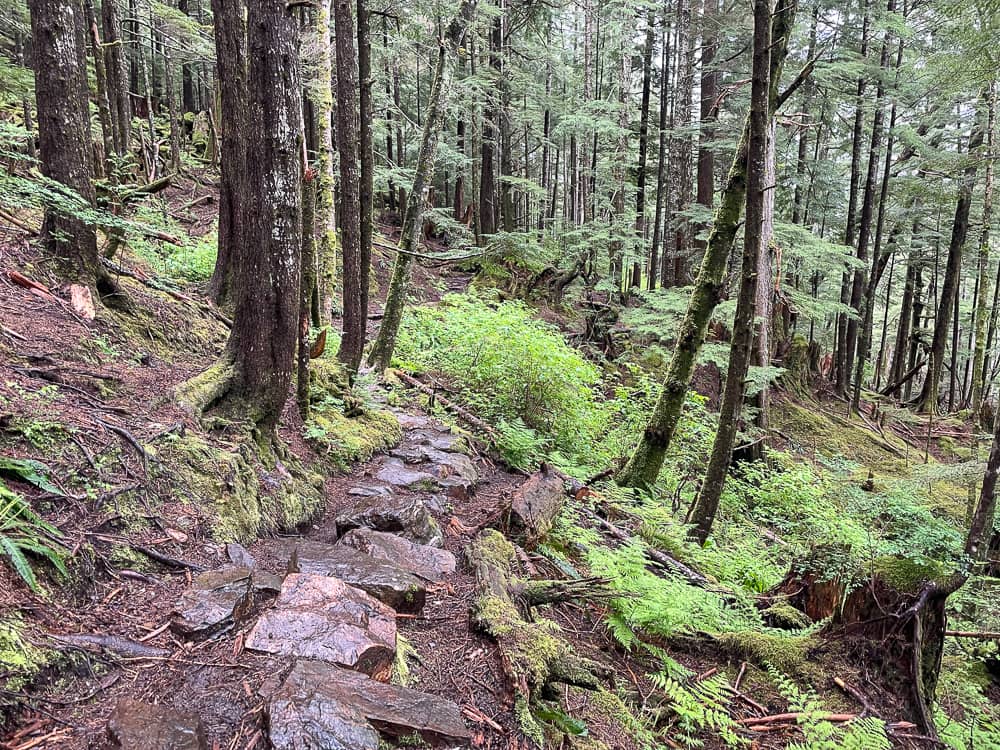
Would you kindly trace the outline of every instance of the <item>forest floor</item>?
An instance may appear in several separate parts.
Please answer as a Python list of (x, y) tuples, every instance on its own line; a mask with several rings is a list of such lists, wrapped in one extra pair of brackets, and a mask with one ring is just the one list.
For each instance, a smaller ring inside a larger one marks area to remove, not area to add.
[[(249, 632), (274, 603), (268, 596), (209, 637), (188, 639), (171, 627), (179, 604), (200, 571), (220, 569), (241, 553), (216, 540), (221, 518), (225, 529), (240, 528), (244, 502), (239, 447), (225, 430), (209, 433), (169, 397), (173, 388), (211, 363), (225, 340), (226, 326), (193, 285), (165, 284), (150, 265), (128, 256), (122, 281), (138, 312), (130, 315), (100, 313), (94, 321), (79, 314), (23, 236), (0, 238), (0, 457), (33, 458), (54, 487), (41, 487), (3, 470), (0, 474), (56, 527), (68, 550), (69, 577), (64, 581), (43, 577), (45, 593), (34, 593), (5, 565), (0, 565), (0, 653), (9, 672), (0, 674), (0, 748), (106, 748), (108, 719), (123, 698), (173, 707), (200, 717), (211, 750), (267, 748), (267, 682), (287, 672), (292, 659), (245, 647)], [(289, 404), (280, 435), (305, 471), (320, 475), (317, 503), (304, 524), (278, 533), (268, 516), (282, 501), (265, 502), (270, 489), (287, 481), (285, 468), (254, 466), (256, 523), (244, 543), (258, 570), (282, 576), (298, 567), (286, 554), (289, 539), (332, 545), (344, 534), (343, 515), (388, 487), (397, 503), (423, 502), (443, 532), (439, 543), (457, 559), (457, 569), (428, 586), (423, 610), (395, 618), (401, 645), (394, 658), (395, 679), (458, 705), (477, 748), (528, 748), (501, 650), (471, 619), (477, 582), (463, 552), (480, 530), (501, 524), (505, 507), (526, 476), (501, 464), (455, 421), (413, 390), (366, 383), (366, 408), (396, 417), (402, 428), (395, 440), (364, 434), (345, 472), (313, 441), (304, 439), (301, 420)], [(655, 703), (648, 665), (609, 636), (602, 603), (572, 601), (541, 608), (575, 652), (607, 667), (606, 683)], [(442, 502), (441, 488), (379, 480), (388, 462), (418, 448), (425, 430), (463, 438), (478, 476), (470, 490)], [(788, 703), (754, 664), (691, 638), (688, 645), (671, 644), (670, 655), (691, 671), (693, 683), (724, 672), (738, 688), (730, 710), (736, 720), (787, 711)], [(587, 738), (564, 733), (565, 747), (637, 748), (631, 716), (611, 709), (592, 692), (566, 686), (559, 697), (565, 714), (587, 724)], [(903, 707), (833, 646), (811, 655), (817, 670), (864, 686), (868, 704), (834, 691), (830, 708), (897, 719)], [(821, 452), (832, 445), (812, 410), (789, 399), (776, 422), (783, 439)], [(835, 449), (863, 451), (885, 463), (920, 448), (918, 426), (903, 427), (910, 435), (868, 429), (864, 442), (849, 438)], [(209, 227), (211, 190), (192, 180), (168, 190), (167, 201), (196, 237)], [(417, 266), (415, 289), (424, 302), (467, 287), (471, 274)], [(798, 735), (794, 720), (740, 730), (754, 748), (783, 748)], [(524, 578), (564, 577), (549, 558), (521, 551)], [(383, 298), (392, 258), (379, 250), (375, 264), (375, 298)], [(11, 281), (10, 270), (48, 286), (49, 293), (33, 292)], [(92, 635), (91, 641), (58, 641), (58, 637)], [(706, 747), (722, 746), (721, 738), (707, 735)], [(946, 502), (960, 506), (963, 497), (951, 492)], [(920, 742), (895, 738), (898, 746), (917, 746)], [(182, 208), (200, 197), (197, 211)]]

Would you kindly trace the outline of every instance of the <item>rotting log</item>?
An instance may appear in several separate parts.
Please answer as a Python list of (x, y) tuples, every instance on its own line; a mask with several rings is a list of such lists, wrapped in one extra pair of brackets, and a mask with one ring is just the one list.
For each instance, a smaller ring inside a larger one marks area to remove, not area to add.
[(531, 475), (512, 495), (508, 515), (508, 528), (515, 533), (524, 537), (525, 543), (529, 548), (534, 546), (546, 536), (551, 529), (555, 519), (561, 511), (566, 501), (567, 497), (562, 478), (543, 464), (540, 470)]
[(466, 548), (466, 558), (475, 575), (477, 584), (475, 600), (471, 612), (472, 623), (480, 630), (495, 639), (499, 647), (502, 665), (521, 730), (538, 748), (543, 746), (543, 731), (530, 709), (537, 698), (556, 699), (559, 693), (555, 686), (560, 683), (590, 690), (602, 688), (601, 679), (611, 677), (610, 670), (594, 661), (579, 656), (562, 636), (559, 626), (551, 620), (532, 616), (532, 603), (564, 601), (607, 595), (599, 578), (582, 581), (520, 581), (518, 562), (515, 546), (495, 529), (484, 529)]

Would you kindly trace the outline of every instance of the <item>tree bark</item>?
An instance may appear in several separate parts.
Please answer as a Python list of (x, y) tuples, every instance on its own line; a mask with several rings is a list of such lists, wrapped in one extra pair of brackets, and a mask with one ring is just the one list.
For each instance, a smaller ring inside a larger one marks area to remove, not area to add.
[(342, 336), (337, 357), (350, 371), (356, 372), (360, 363), (364, 344), (364, 327), (366, 323), (366, 312), (362, 310), (362, 277), (361, 264), (362, 244), (360, 182), (358, 91), (358, 68), (354, 15), (351, 0), (333, 0), (334, 30), (337, 72), (336, 81), (336, 137), (339, 156), (340, 182), (340, 231), (342, 266), (342, 289), (343, 303)]
[[(40, 156), (43, 174), (66, 187), (78, 210), (91, 210), (95, 204), (89, 110), (89, 90), (86, 72), (86, 53), (84, 9), (80, 0), (32, 0), (29, 4)], [(48, 255), (59, 262), (66, 277), (96, 288), (99, 296), (115, 295), (117, 288), (99, 260), (95, 229), (79, 218), (50, 205), (46, 208), (41, 233), (42, 241)]]
[(213, 367), (179, 387), (176, 397), (185, 406), (198, 414), (216, 408), (249, 422), (260, 446), (270, 446), (276, 442), (276, 427), (288, 395), (294, 364), (299, 315), (302, 173), (302, 108), (298, 46), (298, 24), (283, 0), (249, 0), (247, 7), (247, 50), (249, 90), (248, 121), (255, 124), (245, 132), (247, 153), (255, 155), (246, 162), (246, 191), (240, 204), (241, 215), (233, 218), (243, 223), (242, 242), (233, 247), (231, 292), (234, 302), (233, 324), (225, 352)]
[(666, 201), (667, 143), (666, 130), (668, 105), (670, 45), (669, 24), (667, 17), (666, 8), (664, 8), (663, 29), (661, 36), (662, 48), (662, 60), (660, 76), (657, 167), (655, 208), (653, 234), (650, 248), (648, 289), (656, 289), (661, 262), (660, 255), (662, 248), (664, 208)]
[(989, 294), (989, 244), (992, 224), (993, 182), (993, 161), (996, 120), (996, 81), (991, 81), (984, 95), (987, 110), (986, 153), (983, 204), (982, 229), (980, 239), (978, 257), (978, 269), (979, 289), (975, 314), (975, 339), (972, 372), (972, 384), (971, 407), (974, 420), (981, 420), (982, 409), (986, 380), (984, 368), (986, 345), (987, 298)]
[(114, 123), (115, 139), (115, 151), (120, 157), (128, 154), (131, 128), (131, 107), (126, 86), (126, 73), (122, 48), (122, 27), (119, 18), (117, 0), (103, 0), (101, 6), (103, 38), (105, 43), (104, 52), (105, 70), (109, 102)]
[(231, 281), (233, 260), (244, 244), (241, 199), (247, 193), (246, 176), (249, 168), (246, 143), (249, 136), (247, 109), (248, 96), (247, 67), (247, 30), (244, 24), (244, 0), (212, 0), (217, 60), (216, 72), (220, 94), (221, 154), (221, 170), (219, 184), (219, 215), (216, 265), (208, 286), (209, 295), (218, 305), (227, 305), (231, 300)]

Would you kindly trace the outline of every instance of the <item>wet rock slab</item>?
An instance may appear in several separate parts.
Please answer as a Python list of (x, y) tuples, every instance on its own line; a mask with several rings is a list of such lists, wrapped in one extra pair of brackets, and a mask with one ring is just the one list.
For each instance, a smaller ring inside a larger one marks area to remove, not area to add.
[(427, 472), (412, 468), (399, 458), (391, 457), (384, 460), (381, 467), (376, 474), (376, 479), (390, 485), (414, 490), (429, 489), (433, 487), (435, 477)]
[(407, 436), (409, 440), (420, 445), (429, 446), (437, 450), (466, 453), (468, 448), (467, 444), (464, 438), (458, 435), (452, 433), (439, 431), (430, 429), (420, 429), (412, 432)]
[(255, 602), (278, 593), (281, 586), (281, 579), (271, 574), (243, 567), (228, 567), (201, 573), (193, 578), (191, 587), (182, 594), (175, 608), (171, 621), (171, 627), (175, 632), (188, 637), (207, 635), (231, 624), (234, 619), (234, 613), (248, 613)]
[(384, 532), (395, 533), (415, 542), (439, 547), (444, 540), (440, 528), (422, 501), (417, 497), (403, 498), (388, 497), (372, 499), (340, 514), (336, 519), (337, 533), (341, 535), (352, 529), (362, 527)]
[(465, 744), (471, 737), (457, 705), (448, 700), (407, 688), (378, 682), (358, 673), (315, 661), (299, 660), (278, 687), (266, 695), (270, 740), (275, 750), (296, 750), (308, 748), (329, 748), (333, 750), (376, 750), (380, 745), (377, 731), (392, 737), (409, 737), (415, 734), (431, 743)]
[[(356, 545), (330, 545), (303, 539), (282, 541), (277, 553), (286, 560), (295, 560), (299, 572), (303, 573), (332, 576), (373, 596), (397, 611), (411, 613), (421, 611), (426, 598), (425, 582), (401, 564), (396, 564), (392, 557), (370, 555)], [(403, 544), (411, 544), (396, 536)]]
[(246, 647), (253, 650), (282, 655), (322, 660), (372, 674), (388, 674), (395, 653), (396, 639), (395, 615), (390, 608), (367, 594), (333, 577), (304, 573), (293, 573), (286, 577), (274, 607), (264, 612), (247, 637)]
[(454, 555), (446, 550), (426, 545), (416, 544), (397, 535), (359, 527), (349, 532), (341, 539), (340, 544), (351, 547), (375, 558), (386, 561), (428, 581), (439, 581), (447, 574), (453, 573), (457, 567)]
[(125, 698), (119, 701), (109, 719), (106, 729), (109, 746), (121, 750), (209, 750), (203, 725), (197, 716), (165, 706), (158, 706)]

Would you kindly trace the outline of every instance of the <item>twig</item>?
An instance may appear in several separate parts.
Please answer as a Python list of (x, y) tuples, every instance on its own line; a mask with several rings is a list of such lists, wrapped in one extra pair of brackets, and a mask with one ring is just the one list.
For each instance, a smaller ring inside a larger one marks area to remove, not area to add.
[(149, 456), (146, 450), (128, 430), (119, 426), (98, 419), (97, 422), (107, 429), (117, 434), (126, 440), (137, 452), (142, 459), (144, 467), (146, 466)]

